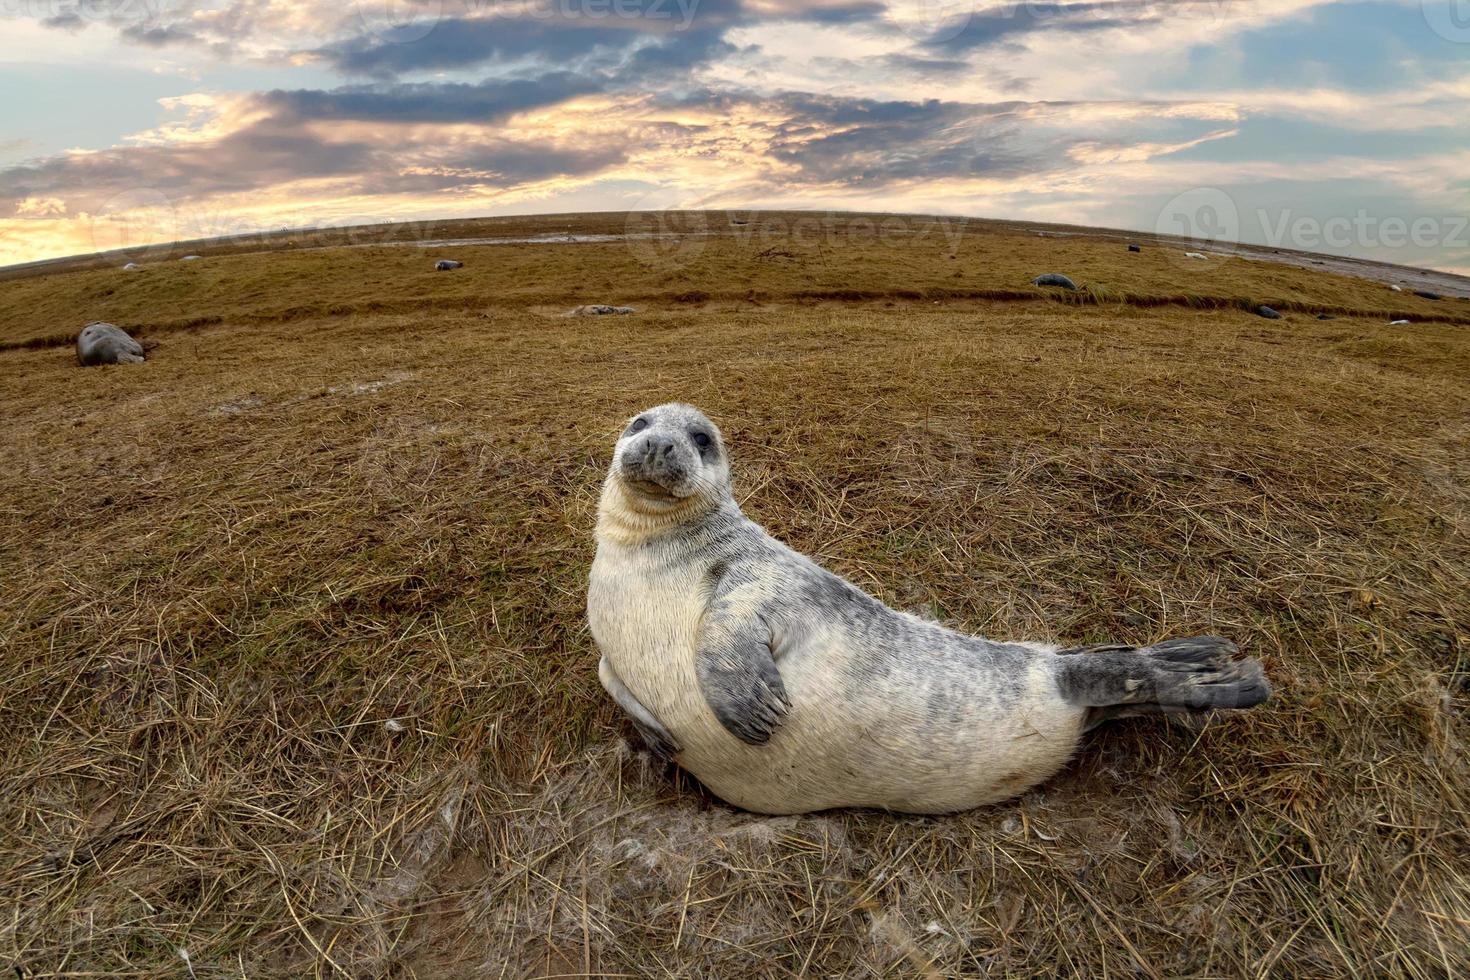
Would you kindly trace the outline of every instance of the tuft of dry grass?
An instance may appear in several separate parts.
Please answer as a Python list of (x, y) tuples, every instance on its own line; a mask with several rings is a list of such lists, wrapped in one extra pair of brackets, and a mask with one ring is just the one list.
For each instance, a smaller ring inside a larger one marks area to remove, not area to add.
[[(1469, 635), (1470, 334), (1447, 322), (1384, 326), (1376, 285), (1245, 263), (1196, 295), (1328, 306), (1341, 318), (1264, 321), (1227, 302), (1153, 302), (1185, 294), (1167, 262), (1105, 277), (1115, 244), (1031, 237), (973, 253), (924, 241), (707, 247), (690, 266), (660, 271), (613, 245), (483, 246), (459, 277), (432, 273), (431, 255), (394, 249), (213, 257), (98, 292), (104, 271), (0, 282), (0, 408), (0, 826), (0, 959), (32, 976), (503, 976), (1456, 975), (1470, 970)], [(939, 819), (844, 811), (773, 819), (736, 812), (647, 756), (600, 688), (582, 610), (597, 487), (620, 422), (641, 407), (674, 397), (700, 404), (728, 431), (742, 504), (772, 531), (892, 603), (979, 633), (1083, 642), (1219, 631), (1265, 662), (1279, 693), (1262, 709), (1197, 727), (1134, 719), (1096, 733), (1066, 773), (1017, 801)], [(101, 316), (142, 327), (157, 344), (143, 367), (79, 370), (64, 349), (19, 345)], [(986, 289), (1026, 270), (1015, 297), (934, 297), (923, 269), (959, 263)], [(1115, 290), (1080, 304), (1029, 299), (1031, 274), (1074, 270)], [(635, 317), (564, 318), (578, 302), (632, 302)]]

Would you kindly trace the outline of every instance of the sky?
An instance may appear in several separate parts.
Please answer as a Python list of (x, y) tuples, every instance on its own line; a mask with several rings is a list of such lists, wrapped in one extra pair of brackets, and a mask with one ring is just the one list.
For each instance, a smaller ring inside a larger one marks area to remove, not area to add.
[(0, 0), (0, 265), (117, 247), (266, 230), (499, 214), (670, 208), (792, 208), (936, 213), (1139, 229), (1335, 253), (1470, 273), (1470, 0), (1090, 0), (1012, 4), (973, 0), (335, 0)]

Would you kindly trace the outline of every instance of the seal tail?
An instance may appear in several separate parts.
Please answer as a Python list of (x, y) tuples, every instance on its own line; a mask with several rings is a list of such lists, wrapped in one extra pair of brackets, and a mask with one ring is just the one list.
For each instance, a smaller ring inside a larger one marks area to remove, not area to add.
[(1203, 713), (1218, 709), (1244, 709), (1263, 703), (1270, 695), (1270, 687), (1259, 660), (1237, 659), (1238, 649), (1234, 643), (1221, 637), (1203, 636), (1169, 640), (1141, 648), (1113, 645), (1060, 650), (1057, 679), (1063, 697), (1070, 703), (1088, 707), (1087, 730), (1114, 718), (1163, 713)]

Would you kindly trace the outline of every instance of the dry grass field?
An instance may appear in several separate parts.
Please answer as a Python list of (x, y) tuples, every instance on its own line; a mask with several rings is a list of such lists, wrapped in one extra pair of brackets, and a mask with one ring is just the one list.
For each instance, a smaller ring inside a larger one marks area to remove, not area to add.
[[(1178, 249), (988, 225), (909, 222), (885, 234), (847, 218), (806, 233), (780, 215), (738, 226), (712, 214), (712, 235), (563, 244), (219, 250), (196, 262), (54, 272), (0, 281), (0, 963), (22, 977), (1043, 976), (1459, 976), (1470, 964), (1470, 303), (1393, 293), (1381, 284), (1244, 259), (1184, 260)], [(736, 812), (648, 756), (599, 686), (583, 606), (597, 490), (617, 431), (640, 408), (675, 397), (699, 404), (726, 429), (745, 510), (786, 540), (893, 604), (987, 635), (1082, 642), (1221, 632), (1264, 661), (1278, 693), (1260, 710), (1199, 725), (1135, 719), (1098, 731), (1063, 775), (1014, 802), (938, 819), (847, 811), (775, 819)], [(78, 369), (65, 342), (93, 318), (128, 326), (153, 347), (144, 366)], [(1051, 270), (1077, 278), (1084, 293), (1060, 298), (1027, 283)], [(565, 318), (572, 305), (630, 302), (634, 316)], [(558, 227), (618, 230), (624, 217), (590, 216)], [(1262, 301), (1288, 313), (1276, 322), (1245, 312)], [(431, 271), (439, 256), (467, 263), (453, 274)]]

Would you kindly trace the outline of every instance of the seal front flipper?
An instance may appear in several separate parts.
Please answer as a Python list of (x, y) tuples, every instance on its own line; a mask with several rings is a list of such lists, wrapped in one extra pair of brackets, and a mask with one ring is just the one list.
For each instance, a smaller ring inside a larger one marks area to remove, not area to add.
[(751, 745), (764, 745), (778, 728), (791, 705), (773, 655), (771, 630), (756, 612), (740, 611), (741, 603), (726, 601), (713, 606), (700, 630), (695, 665), (701, 693), (723, 726), (734, 736)]
[(669, 760), (684, 750), (672, 735), (626, 687), (613, 669), (605, 654), (600, 660), (598, 672), (601, 683), (614, 700), (632, 719), (637, 730), (647, 746), (656, 755)]

